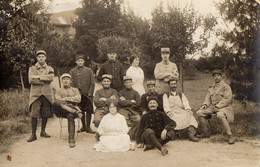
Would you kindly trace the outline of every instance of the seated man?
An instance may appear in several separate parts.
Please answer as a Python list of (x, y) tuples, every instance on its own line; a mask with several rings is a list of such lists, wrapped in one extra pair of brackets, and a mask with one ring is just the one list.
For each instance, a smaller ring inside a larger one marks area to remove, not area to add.
[(152, 81), (147, 81), (146, 86), (147, 84), (148, 92), (142, 95), (141, 100), (141, 108), (142, 114), (148, 113), (146, 112), (149, 110), (148, 105), (148, 98), (151, 96), (157, 96), (159, 101), (158, 104), (158, 109), (159, 111), (163, 111), (162, 95), (158, 94), (155, 90), (155, 81), (151, 80)]
[(229, 85), (225, 83), (222, 79), (222, 72), (219, 70), (214, 70), (213, 73), (213, 77), (215, 82), (209, 89), (204, 102), (200, 109), (197, 113), (198, 118), (201, 125), (201, 131), (202, 131), (201, 135), (196, 136), (202, 138), (206, 138), (210, 137), (210, 135), (208, 131), (208, 127), (207, 121), (206, 119), (211, 117), (211, 114), (216, 114), (217, 116), (221, 121), (225, 129), (228, 136), (228, 143), (230, 144), (234, 144), (234, 139), (233, 139), (231, 130), (229, 124), (229, 122), (233, 122), (234, 118), (234, 116), (231, 104), (232, 100), (232, 91)]
[(78, 117), (81, 118), (83, 115), (81, 111), (77, 106), (77, 104), (79, 104), (81, 100), (81, 96), (77, 88), (74, 88), (70, 86), (71, 82), (71, 76), (66, 73), (61, 76), (63, 87), (57, 90), (55, 94), (55, 101), (53, 105), (54, 112), (57, 117), (61, 117), (69, 119), (68, 120), (68, 135), (69, 145), (71, 148), (75, 147), (75, 142), (74, 138), (75, 134), (75, 124), (74, 119)]
[(131, 128), (128, 133), (131, 139), (135, 139), (135, 136), (137, 128), (139, 124), (140, 118), (140, 96), (138, 92), (132, 88), (132, 78), (129, 76), (124, 76), (123, 79), (125, 87), (124, 89), (119, 92), (119, 102), (118, 104), (120, 109), (119, 109), (118, 113), (122, 114), (125, 118), (127, 122), (128, 126), (131, 126)]
[(168, 150), (162, 146), (165, 144), (169, 141), (174, 137), (174, 131), (173, 131), (176, 126), (176, 123), (172, 120), (164, 113), (157, 110), (158, 104), (158, 98), (155, 96), (150, 96), (148, 100), (148, 103), (149, 111), (141, 117), (141, 120), (137, 131), (136, 138), (137, 147), (140, 148), (144, 146), (145, 143), (145, 147), (144, 151), (151, 149), (155, 147), (160, 150), (163, 156), (167, 154)]
[(118, 101), (118, 94), (116, 90), (112, 88), (110, 88), (111, 83), (112, 79), (112, 75), (111, 75), (106, 74), (102, 75), (102, 84), (103, 88), (100, 89), (95, 92), (94, 100), (94, 104), (96, 107), (94, 114), (94, 121), (93, 121), (96, 127), (98, 127), (103, 116), (109, 113), (108, 106), (107, 107), (107, 102), (109, 99)]
[(176, 130), (182, 130), (187, 128), (188, 132), (189, 140), (194, 142), (198, 142), (198, 138), (196, 137), (195, 136), (196, 132), (195, 128), (197, 128), (198, 124), (194, 116), (188, 101), (186, 97), (183, 93), (175, 91), (177, 90), (177, 79), (175, 78), (171, 78), (168, 82), (171, 91), (164, 94), (163, 97), (163, 103), (164, 109), (167, 114), (171, 119), (175, 121), (177, 125), (175, 129)]

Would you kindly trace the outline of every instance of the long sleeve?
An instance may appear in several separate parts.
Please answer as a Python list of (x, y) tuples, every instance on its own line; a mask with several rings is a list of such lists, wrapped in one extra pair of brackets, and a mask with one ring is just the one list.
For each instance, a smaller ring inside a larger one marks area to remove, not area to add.
[(232, 91), (230, 87), (231, 86), (225, 85), (224, 89), (224, 93), (223, 97), (216, 106), (219, 108), (222, 108), (227, 106), (231, 103), (232, 99)]
[(30, 67), (29, 70), (28, 76), (29, 82), (30, 84), (35, 85), (41, 85), (45, 83), (43, 82), (41, 82), (39, 78), (35, 78), (37, 75), (34, 74), (34, 71), (32, 67)]
[(124, 78), (125, 74), (124, 70), (123, 65), (120, 64), (120, 78), (122, 82), (123, 80), (123, 76)]
[(154, 71), (155, 80), (156, 79), (164, 79), (168, 77), (169, 75), (169, 73), (165, 73), (160, 71), (159, 63), (158, 65), (157, 63)]
[(210, 89), (209, 89), (206, 96), (204, 101), (203, 104), (204, 106), (204, 104), (208, 106), (211, 104), (211, 100), (210, 95), (211, 97), (210, 93)]
[(163, 98), (163, 107), (165, 112), (168, 113), (166, 112), (171, 111), (169, 103), (169, 100), (166, 93), (165, 95), (164, 93)]
[(136, 103), (132, 103), (132, 108), (137, 109), (141, 110), (140, 109), (140, 107), (141, 101), (140, 96), (136, 91), (135, 95), (135, 99), (133, 99), (137, 102)]
[(62, 101), (60, 102), (65, 102), (64, 98), (63, 98), (61, 93), (61, 89), (58, 89), (55, 93), (55, 100)]
[(125, 119), (123, 115), (121, 118), (121, 131), (123, 134), (127, 134), (128, 132), (128, 127)]
[(90, 68), (89, 72), (90, 76), (90, 88), (88, 94), (89, 95), (93, 96), (93, 94), (95, 86), (94, 76), (92, 71)]
[(106, 127), (107, 121), (106, 117), (104, 117), (102, 118), (97, 130), (98, 133), (101, 137), (106, 131)]
[(72, 69), (71, 71), (70, 69), (69, 73), (71, 76), (71, 85), (72, 87), (76, 87), (75, 84), (75, 79), (73, 73)]
[(182, 102), (185, 110), (191, 110), (191, 108), (187, 99), (185, 95), (182, 93)]
[(94, 100), (92, 101), (94, 101), (94, 105), (98, 108), (99, 108), (103, 107), (107, 105), (107, 102), (102, 100), (100, 100), (101, 96), (100, 94), (100, 90), (99, 90), (95, 92)]
[(141, 110), (142, 112), (147, 110), (147, 100), (146, 99), (147, 95), (145, 94), (141, 96)]
[(54, 77), (54, 71), (52, 67), (46, 67), (49, 68), (48, 74), (44, 75), (39, 75), (40, 77), (40, 81), (47, 82), (52, 82)]
[(69, 97), (70, 100), (69, 101), (74, 103), (78, 103), (77, 104), (81, 102), (81, 96), (77, 88), (74, 88), (73, 90), (74, 92), (74, 96)]
[(126, 98), (124, 95), (124, 93), (122, 93), (123, 90), (119, 92), (119, 98), (118, 105), (121, 107), (130, 107), (132, 104), (131, 100), (120, 100), (120, 97), (125, 97)]

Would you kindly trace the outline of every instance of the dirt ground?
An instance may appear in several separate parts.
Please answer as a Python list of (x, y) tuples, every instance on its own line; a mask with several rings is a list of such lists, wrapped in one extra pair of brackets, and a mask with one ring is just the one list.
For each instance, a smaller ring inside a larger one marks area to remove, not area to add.
[[(24, 135), (21, 140), (12, 145), (8, 152), (4, 153), (0, 156), (0, 166), (10, 166), (17, 167), (21, 166), (26, 167), (46, 167), (50, 166), (63, 167), (75, 166), (76, 167), (105, 167), (109, 166), (132, 167), (143, 167), (147, 166), (152, 167), (164, 166), (165, 167), (171, 166), (186, 167), (195, 167), (204, 166), (215, 167), (259, 167), (260, 163), (260, 140), (245, 140), (242, 142), (237, 142), (233, 145), (229, 145), (225, 143), (218, 142), (214, 143), (207, 139), (203, 139), (198, 143), (194, 143), (187, 140), (178, 140), (167, 143), (166, 147), (169, 151), (169, 155), (162, 156), (158, 150), (150, 150), (145, 152), (141, 149), (135, 148), (137, 150), (120, 153), (106, 153), (96, 152), (93, 148), (93, 144), (96, 142), (93, 134), (79, 133), (76, 140), (76, 148), (69, 148), (67, 140), (67, 126), (62, 130), (65, 138), (60, 140), (59, 121), (56, 117), (49, 120), (47, 127), (47, 132), (53, 136), (48, 139), (39, 137), (39, 133), (40, 129), (38, 127), (38, 140), (28, 144), (26, 140), (30, 134)], [(8, 155), (12, 157), (11, 161), (7, 160)], [(67, 125), (67, 121), (63, 120), (63, 125)]]

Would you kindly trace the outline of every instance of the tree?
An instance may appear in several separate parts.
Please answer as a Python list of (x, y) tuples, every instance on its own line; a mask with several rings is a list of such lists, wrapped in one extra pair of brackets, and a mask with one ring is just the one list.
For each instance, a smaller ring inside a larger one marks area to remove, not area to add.
[(249, 100), (257, 100), (257, 95), (259, 98), (259, 89), (257, 93), (257, 82), (259, 82), (260, 77), (256, 77), (259, 70), (259, 50), (260, 46), (259, 39), (260, 34), (259, 25), (260, 16), (259, 9), (259, 3), (254, 0), (225, 0), (217, 5), (220, 12), (223, 18), (227, 25), (235, 25), (233, 27), (229, 26), (230, 30), (224, 29), (220, 32), (222, 32), (221, 36), (223, 41), (223, 45), (216, 47), (220, 47), (217, 50), (222, 57), (225, 58), (225, 69), (228, 75), (231, 79), (231, 86), (233, 91), (236, 95), (236, 98), (240, 100), (246, 99)]
[(97, 46), (98, 39), (110, 35), (117, 35), (120, 30), (118, 27), (121, 15), (120, 8), (120, 1), (112, 0), (82, 0), (82, 8), (80, 8), (75, 12), (78, 16), (77, 21), (72, 25), (76, 28), (75, 42), (74, 46), (77, 52), (86, 54), (92, 58), (96, 59), (98, 55)]

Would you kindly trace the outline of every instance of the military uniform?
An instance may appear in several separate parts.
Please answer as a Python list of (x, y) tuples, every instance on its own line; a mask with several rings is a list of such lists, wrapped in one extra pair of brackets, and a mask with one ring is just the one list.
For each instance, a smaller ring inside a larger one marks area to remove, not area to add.
[[(232, 91), (229, 85), (225, 83), (225, 82), (221, 80), (221, 81), (210, 86), (203, 104), (201, 109), (197, 112), (197, 115), (199, 119), (201, 125), (201, 129), (202, 133), (199, 137), (209, 137), (208, 127), (206, 119), (211, 117), (211, 114), (216, 114), (218, 119), (220, 119), (224, 127), (229, 138), (229, 144), (233, 144), (234, 143), (234, 139), (232, 137), (232, 133), (228, 122), (233, 122), (234, 118), (234, 114), (232, 108), (232, 103), (231, 105), (232, 99)], [(214, 70), (213, 75), (214, 77), (214, 74), (223, 74), (218, 70)]]
[[(90, 129), (91, 118), (93, 111), (93, 94), (95, 86), (95, 82), (92, 70), (89, 68), (84, 66), (82, 67), (77, 66), (77, 67), (74, 68), (69, 71), (71, 72), (69, 72), (72, 78), (72, 81), (71, 86), (74, 87), (78, 88), (80, 93), (81, 93), (81, 103), (78, 105), (80, 106), (82, 111), (83, 111), (83, 117), (81, 118), (82, 126), (82, 131), (86, 130), (88, 133), (88, 131), (92, 132), (91, 127)], [(86, 113), (86, 121), (85, 118), (85, 111)], [(77, 59), (81, 58), (82, 57), (77, 57)], [(87, 120), (87, 124), (86, 122)]]
[(142, 95), (141, 100), (141, 109), (142, 113), (144, 111), (149, 111), (148, 105), (148, 101), (149, 97), (154, 96), (156, 96), (158, 99), (158, 110), (160, 111), (164, 111), (163, 108), (163, 104), (162, 95), (159, 94), (155, 92), (151, 93), (153, 92), (147, 92), (149, 93), (144, 93), (146, 94)]
[[(68, 135), (69, 143), (75, 143), (74, 137), (75, 135), (75, 124), (74, 119), (77, 118), (79, 113), (82, 113), (78, 107), (77, 106), (81, 101), (81, 96), (77, 88), (74, 88), (70, 86), (66, 87), (64, 87), (57, 90), (55, 94), (55, 101), (53, 106), (55, 114), (58, 117), (68, 118)], [(69, 101), (63, 99), (65, 98), (69, 98)]]
[(166, 65), (163, 61), (159, 63), (157, 63), (155, 68), (154, 73), (156, 81), (156, 92), (160, 94), (162, 94), (170, 91), (169, 84), (168, 86), (168, 81), (170, 76), (165, 76), (166, 73), (171, 73), (173, 77), (174, 76), (178, 78), (178, 69), (175, 63), (170, 62), (170, 60)]
[(118, 91), (122, 90), (123, 88), (123, 76), (125, 75), (124, 71), (123, 66), (120, 62), (116, 60), (117, 61), (112, 61), (110, 60), (101, 65), (100, 70), (97, 77), (98, 81), (101, 81), (102, 79), (102, 75), (105, 74), (109, 74), (113, 76), (111, 86), (111, 88), (116, 89)]

